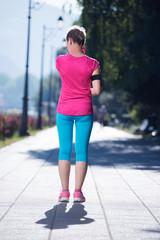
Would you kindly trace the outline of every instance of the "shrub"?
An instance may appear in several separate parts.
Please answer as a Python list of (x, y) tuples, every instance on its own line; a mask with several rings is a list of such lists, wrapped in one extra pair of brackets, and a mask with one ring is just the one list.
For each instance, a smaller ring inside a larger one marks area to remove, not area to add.
[[(4, 140), (7, 136), (7, 138), (13, 136), (15, 132), (19, 130), (21, 126), (21, 122), (22, 116), (21, 114), (4, 114), (0, 113), (0, 139)], [(35, 129), (36, 129), (37, 122), (37, 118), (29, 116), (28, 119), (28, 128)], [(46, 119), (44, 118), (42, 118), (42, 126), (45, 126), (46, 124)]]

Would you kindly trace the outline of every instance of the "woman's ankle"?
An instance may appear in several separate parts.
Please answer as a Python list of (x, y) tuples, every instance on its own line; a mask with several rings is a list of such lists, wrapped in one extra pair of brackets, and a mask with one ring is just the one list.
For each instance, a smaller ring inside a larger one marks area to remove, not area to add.
[(69, 192), (69, 189), (64, 189), (61, 191), (65, 192)]
[(75, 189), (75, 192), (81, 192), (81, 189)]

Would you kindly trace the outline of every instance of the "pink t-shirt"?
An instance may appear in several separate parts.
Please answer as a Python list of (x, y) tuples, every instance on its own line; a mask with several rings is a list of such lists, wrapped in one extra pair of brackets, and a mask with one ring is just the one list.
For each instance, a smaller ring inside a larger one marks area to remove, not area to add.
[(90, 89), (91, 85), (91, 76), (93, 72), (97, 67), (99, 63), (98, 61), (85, 55), (80, 57), (75, 57), (69, 54), (65, 55), (62, 55), (56, 58), (56, 68), (60, 71), (62, 87), (61, 88), (61, 92), (57, 109), (57, 112), (61, 114), (70, 115), (88, 115), (93, 113), (93, 110), (91, 93)]

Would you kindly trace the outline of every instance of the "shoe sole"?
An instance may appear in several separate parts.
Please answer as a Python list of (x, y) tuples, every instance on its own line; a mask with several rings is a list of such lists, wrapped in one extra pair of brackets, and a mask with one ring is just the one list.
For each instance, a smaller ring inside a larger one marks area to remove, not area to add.
[(78, 198), (74, 198), (74, 202), (85, 202), (85, 199)]
[(58, 202), (69, 202), (69, 198), (62, 198), (58, 200), (60, 201)]

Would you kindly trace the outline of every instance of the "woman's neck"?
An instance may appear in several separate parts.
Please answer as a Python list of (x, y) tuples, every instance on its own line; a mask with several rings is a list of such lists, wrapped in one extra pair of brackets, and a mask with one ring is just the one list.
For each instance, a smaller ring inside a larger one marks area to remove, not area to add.
[(84, 56), (83, 51), (82, 53), (82, 48), (78, 45), (79, 46), (75, 45), (71, 45), (73, 46), (69, 49), (69, 54), (75, 56), (75, 57)]
[(71, 52), (70, 50), (69, 54), (73, 56), (78, 57), (84, 56), (85, 55), (81, 52)]

